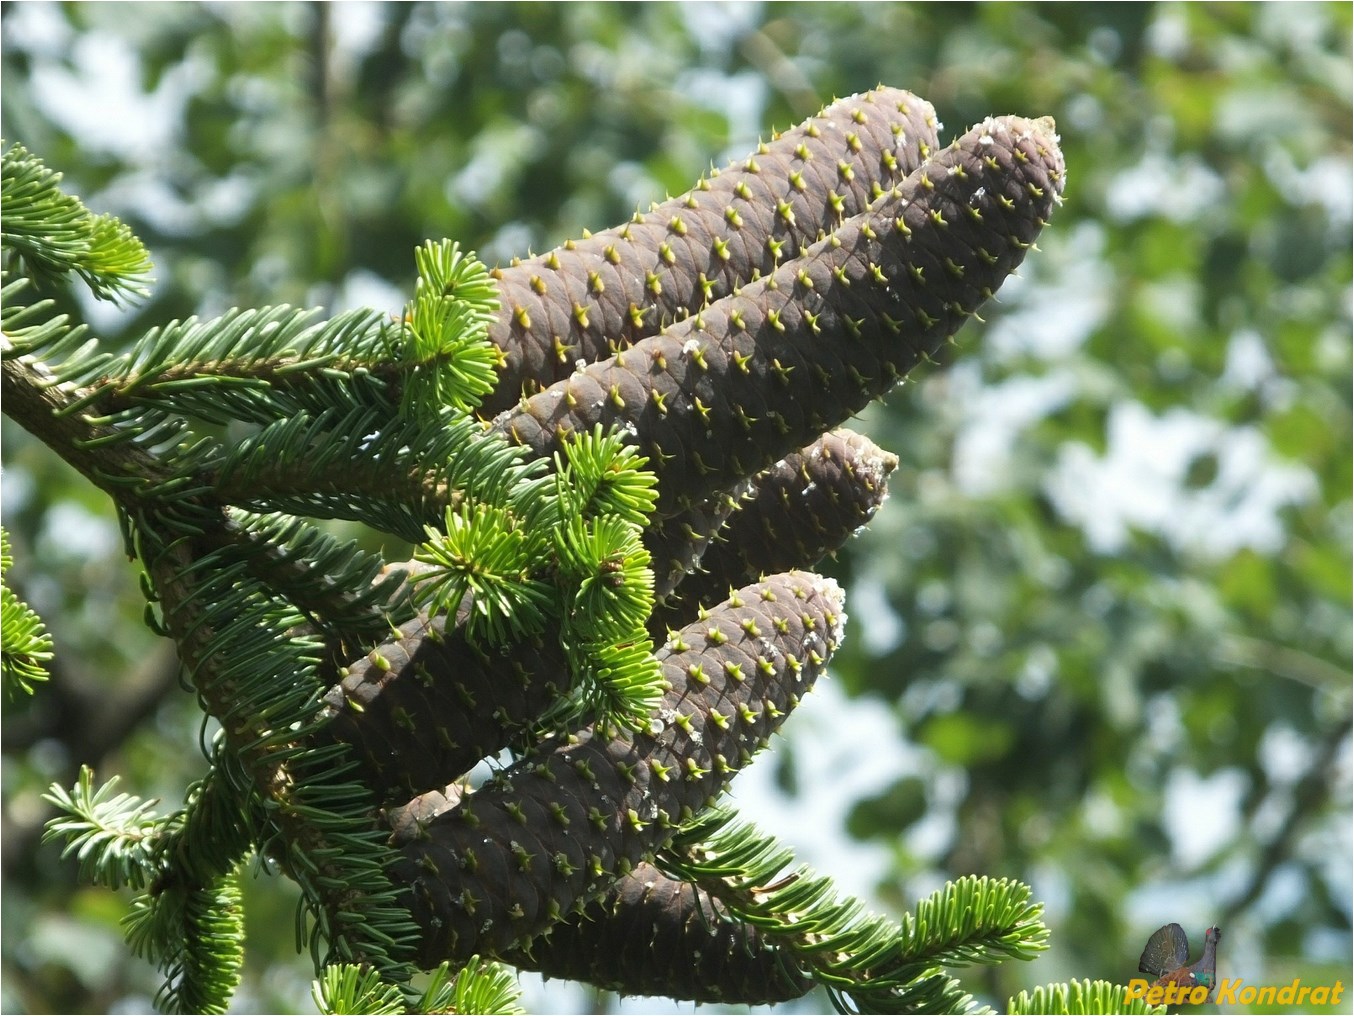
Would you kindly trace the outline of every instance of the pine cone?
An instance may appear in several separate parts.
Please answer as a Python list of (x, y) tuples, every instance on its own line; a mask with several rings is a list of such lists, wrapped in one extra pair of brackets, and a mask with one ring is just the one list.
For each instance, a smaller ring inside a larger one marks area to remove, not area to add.
[(817, 677), (838, 644), (844, 618), (841, 592), (834, 582), (794, 571), (745, 588), (677, 635), (659, 654), (670, 687), (648, 730), (630, 735), (587, 731), (523, 760), (454, 808), (419, 825), (389, 874), (408, 889), (406, 901), (421, 932), (420, 962), (429, 967), (444, 959), (462, 960), (474, 954), (501, 955), (532, 940), (572, 911), (583, 907), (668, 840), (679, 821), (707, 805), (774, 732)]
[(724, 904), (690, 883), (669, 878), (651, 864), (641, 863), (629, 874), (617, 880), (602, 897), (523, 948), (501, 957), (516, 966), (554, 977), (583, 981), (626, 995), (650, 995), (695, 1001), (763, 1005), (801, 997), (816, 983), (800, 969), (794, 958), (757, 927), (731, 918)]
[(659, 602), (673, 592), (698, 565), (711, 543), (716, 540), (728, 519), (738, 512), (742, 500), (751, 489), (745, 481), (732, 490), (719, 493), (668, 518), (654, 521), (644, 534), (643, 542), (650, 555), (655, 578), (654, 595)]
[(868, 523), (887, 496), (887, 477), (897, 465), (897, 457), (879, 448), (870, 439), (844, 428), (827, 433), (807, 448), (795, 452), (753, 478), (748, 491), (719, 534), (699, 558), (699, 570), (685, 576), (672, 596), (655, 610), (649, 630), (658, 638), (665, 630), (694, 616), (699, 605), (716, 603), (733, 590), (764, 575), (796, 568), (808, 569), (841, 546)]
[[(579, 912), (551, 926), (545, 934), (499, 957), (515, 966), (559, 978), (583, 981), (628, 995), (660, 995), (680, 999), (766, 1004), (802, 996), (813, 986), (814, 981), (796, 967), (792, 959), (756, 927), (729, 918), (726, 905), (697, 886), (668, 877), (650, 863), (642, 862)], [(465, 793), (464, 787), (454, 785), (422, 795), (384, 815), (395, 846), (420, 838), (429, 822), (458, 805)]]
[(659, 204), (622, 225), (495, 271), (503, 308), (489, 335), (507, 359), (496, 384), (477, 411), (486, 419), (571, 373), (577, 364), (606, 357), (771, 270), (826, 234), (906, 176), (937, 147), (935, 113), (930, 104), (903, 90), (881, 88), (832, 103), (817, 116), (763, 144), (752, 157), (704, 180), (685, 195)]
[(665, 517), (764, 468), (833, 427), (891, 389), (908, 370), (954, 334), (1023, 260), (1060, 197), (1065, 172), (1051, 121), (1003, 117), (986, 120), (922, 166), (891, 194), (770, 275), (607, 360), (586, 367), (495, 419), (494, 426), (541, 457), (555, 453), (566, 434), (600, 425), (630, 431), (660, 479), (658, 513)]
[(511, 743), (570, 687), (569, 671), (557, 639), (547, 636), (498, 648), (478, 648), (467, 644), (458, 625), (447, 626), (448, 618), (419, 616), (399, 627), (399, 634), (348, 667), (346, 676), (325, 695), (316, 744), (343, 742), (351, 745), (361, 764), (360, 777), (381, 802), (394, 795), (410, 796), (447, 783)]

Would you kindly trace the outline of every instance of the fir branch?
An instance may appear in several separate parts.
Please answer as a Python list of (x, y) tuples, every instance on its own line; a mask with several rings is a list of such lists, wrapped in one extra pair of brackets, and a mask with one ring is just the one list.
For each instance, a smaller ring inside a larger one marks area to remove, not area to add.
[(1024, 991), (1009, 999), (1006, 1011), (1014, 1016), (1036, 1016), (1040, 1014), (1067, 1016), (1074, 1014), (1162, 1014), (1168, 1011), (1165, 1006), (1149, 1006), (1141, 998), (1129, 1000), (1127, 988), (1107, 981), (1086, 979), (1037, 987), (1029, 992)]
[(24, 694), (32, 694), (35, 685), (48, 679), (46, 663), (53, 658), (53, 642), (40, 617), (14, 591), (10, 583), (5, 581), (13, 561), (7, 532), (0, 526), (0, 646), (0, 674), (6, 699), (13, 700)]
[(464, 623), (469, 641), (485, 640), (492, 645), (539, 635), (555, 614), (551, 585), (537, 574), (551, 534), (523, 526), (519, 516), (508, 507), (465, 500), (455, 509), (447, 508), (442, 532), (428, 526), (427, 539), (415, 552), (415, 560), (429, 566), (416, 580), (415, 602), (430, 606), (435, 613), (445, 613), (465, 602), (467, 606)]
[(413, 612), (404, 591), (404, 573), (389, 568), (375, 555), (363, 550), (357, 540), (339, 540), (300, 519), (240, 512), (230, 514), (227, 525), (219, 534), (207, 533), (203, 543), (212, 549), (248, 542), (260, 551), (245, 555), (251, 575), (295, 605), (332, 648), (326, 653), (326, 660), (350, 645), (360, 645), (389, 631), (391, 613), (402, 609), (406, 615)]
[(219, 1014), (229, 1011), (229, 1002), (242, 977), (245, 939), (244, 918), (238, 872), (232, 872), (208, 887), (192, 889), (184, 893), (177, 908), (181, 935), (175, 941), (176, 948), (160, 960), (166, 979), (156, 998), (156, 1008), (163, 1012)]
[(566, 377), (577, 363), (600, 360), (729, 294), (794, 257), (909, 174), (937, 147), (935, 112), (930, 104), (906, 91), (882, 88), (835, 102), (813, 118), (761, 145), (751, 156), (699, 182), (689, 193), (655, 206), (618, 227), (569, 242), (555, 250), (495, 271), (505, 306), (489, 334), (506, 359), (494, 392), (480, 407), (486, 418), (511, 407), (517, 400)]
[(207, 775), (189, 788), (182, 808), (166, 819), (163, 831), (156, 843), (156, 856), (161, 868), (157, 878), (161, 888), (172, 886), (207, 887), (235, 871), (257, 842), (265, 821), (258, 807), (259, 801), (237, 763), (225, 749), (224, 735), (218, 734), (212, 750), (211, 765)]
[[(150, 331), (128, 354), (116, 357), (87, 345), (54, 368), (20, 361), (6, 367), (6, 389), (30, 386), (11, 415), (61, 451), (102, 487), (125, 498), (131, 485), (139, 502), (216, 491), (223, 502), (325, 517), (359, 518), (415, 540), (425, 524), (464, 493), (449, 487), (454, 478), (501, 477), (520, 453), (494, 451), (502, 443), (480, 438), (463, 414), (452, 427), (445, 409), (419, 397), (419, 422), (403, 419), (391, 425), (399, 398), (425, 390), (458, 405), (486, 389), (488, 366), (482, 364), (478, 383), (471, 365), (492, 354), (483, 330), (496, 303), (484, 267), (447, 243), (420, 250), (420, 293), (409, 314), (419, 329), (391, 330), (376, 311), (357, 311), (317, 324), (313, 312), (284, 307), (232, 312), (210, 321), (190, 320)], [(211, 425), (245, 422), (265, 425), (263, 432), (228, 451), (215, 436), (191, 440), (190, 418)], [(62, 342), (63, 323), (38, 322), (39, 335), (18, 334), (4, 343), (9, 355)], [(118, 445), (145, 448), (152, 469), (120, 469)], [(6, 329), (22, 333), (34, 315), (6, 311)], [(75, 417), (63, 431), (54, 417)], [(451, 455), (472, 446), (479, 454)], [(173, 456), (173, 465), (153, 460)]]
[(472, 254), (464, 256), (455, 242), (426, 243), (414, 252), (419, 275), (414, 298), (405, 316), (410, 339), (405, 356), (418, 364), (403, 387), (403, 413), (410, 419), (436, 419), (448, 407), (471, 410), (493, 387), (498, 354), (487, 338), (488, 327), (499, 307), (496, 287), (484, 266)]
[(558, 514), (564, 519), (611, 517), (638, 527), (646, 526), (657, 502), (656, 484), (651, 472), (645, 470), (648, 460), (634, 452), (619, 435), (605, 433), (599, 425), (590, 432), (581, 433), (568, 443), (565, 455), (555, 454), (555, 490)]
[(1007, 958), (1030, 960), (1047, 948), (1048, 932), (1042, 921), (1043, 905), (1033, 902), (1029, 886), (1011, 880), (964, 876), (947, 884), (926, 900), (919, 901), (915, 915), (904, 915), (901, 922), (900, 951), (906, 959), (948, 966), (997, 963)]
[(554, 480), (518, 483), (503, 504), (467, 500), (447, 511), (444, 532), (428, 529), (428, 541), (415, 551), (415, 560), (425, 566), (415, 579), (414, 602), (431, 604), (435, 612), (463, 608), (467, 638), (495, 643), (537, 635), (554, 623), (576, 678), (577, 695), (565, 697), (541, 722), (562, 730), (583, 714), (594, 713), (598, 723), (640, 724), (661, 692), (659, 673), (648, 648), (645, 621), (653, 607), (653, 577), (639, 531), (655, 498), (654, 479), (640, 467), (645, 463), (621, 442), (598, 431), (567, 443)]
[(1050, 119), (989, 118), (923, 165), (890, 194), (774, 273), (605, 361), (587, 366), (495, 419), (494, 427), (542, 458), (553, 454), (567, 435), (601, 424), (633, 433), (661, 483), (658, 513), (663, 517), (734, 483), (815, 439), (891, 389), (905, 373), (953, 335), (1019, 265), (1060, 199), (1064, 168)]
[(653, 580), (649, 555), (641, 542), (639, 527), (618, 514), (595, 519), (575, 516), (555, 532), (556, 552), (570, 595), (563, 614), (573, 634), (590, 643), (628, 639), (642, 631), (653, 606)]
[(563, 701), (555, 704), (542, 716), (538, 727), (547, 732), (555, 732), (584, 717), (591, 717), (598, 728), (621, 726), (633, 728), (644, 727), (652, 710), (662, 697), (665, 685), (662, 669), (654, 654), (651, 641), (641, 632), (613, 639), (575, 641), (569, 648), (572, 668), (582, 677), (575, 684), (573, 693)]
[(127, 224), (110, 214), (102, 214), (94, 217), (90, 225), (89, 246), (76, 270), (97, 298), (121, 303), (124, 297), (147, 298), (151, 290), (139, 280), (150, 281), (149, 274), (153, 267), (148, 251)]
[[(501, 439), (480, 435), (468, 420), (445, 420), (421, 427), (395, 422), (376, 410), (355, 410), (345, 421), (347, 441), (337, 439), (330, 420), (290, 445), (276, 440), (283, 429), (304, 429), (295, 421), (285, 421), (226, 455), (211, 440), (169, 450), (146, 447), (151, 442), (172, 443), (184, 430), (173, 418), (142, 409), (134, 426), (120, 425), (115, 416), (91, 419), (77, 409), (97, 402), (92, 390), (61, 382), (42, 365), (25, 357), (7, 356), (2, 363), (5, 410), (130, 511), (166, 499), (208, 496), (226, 503), (236, 500), (267, 510), (294, 508), (314, 514), (358, 518), (415, 539), (428, 516), (465, 496), (502, 499), (510, 488), (539, 471), (539, 465), (521, 462), (521, 451), (508, 448)], [(227, 540), (257, 541), (239, 527), (219, 518), (196, 529), (217, 549)], [(253, 567), (278, 558), (280, 550), (262, 556), (245, 554)], [(259, 568), (270, 581), (280, 578), (277, 568)], [(157, 420), (149, 433), (136, 431), (151, 417)], [(403, 476), (410, 479), (404, 486), (390, 482)], [(305, 454), (318, 446), (324, 454)], [(311, 530), (308, 540), (321, 539)], [(366, 583), (352, 586), (356, 594)]]
[(328, 1016), (359, 1014), (366, 1016), (400, 1016), (408, 1011), (401, 986), (383, 980), (379, 971), (353, 964), (331, 964), (324, 968), (319, 978), (312, 982), (311, 994), (319, 1012)]
[(145, 506), (153, 506), (165, 499), (199, 501), (211, 486), (199, 469), (212, 455), (212, 441), (180, 446), (177, 440), (186, 434), (186, 421), (160, 410), (148, 410), (132, 418), (131, 425), (116, 416), (93, 416), (80, 410), (94, 401), (91, 390), (60, 379), (47, 365), (28, 354), (19, 355), (6, 336), (0, 339), (0, 397), (6, 415), (29, 431), (97, 487), (109, 495), (122, 511), (131, 513)]
[(449, 964), (443, 963), (434, 970), (423, 992), (415, 999), (404, 986), (384, 981), (378, 971), (352, 964), (332, 964), (325, 967), (320, 977), (312, 983), (312, 996), (320, 1012), (326, 1014), (365, 1014), (444, 1013), (476, 1013), (518, 1016), (524, 1012), (519, 1003), (520, 992), (512, 975), (499, 964), (480, 961), (478, 957), (473, 957), (453, 975)]
[(124, 884), (142, 890), (123, 923), (132, 954), (147, 958), (166, 973), (165, 1007), (187, 1011), (223, 1011), (238, 980), (244, 942), (235, 871), (252, 843), (244, 803), (224, 789), (217, 770), (192, 788), (182, 810), (158, 820), (146, 804), (126, 795), (110, 796), (117, 779), (92, 792), (92, 771), (83, 766), (77, 786), (71, 793), (54, 786), (45, 798), (67, 814), (48, 821), (44, 841), (66, 838), (65, 854), (78, 853), (83, 877), (114, 889)]
[(26, 277), (12, 278), (8, 268), (0, 268), (0, 277), (3, 281), (0, 291), (0, 326), (3, 330), (5, 357), (43, 355), (57, 361), (71, 355), (85, 340), (87, 329), (85, 325), (72, 321), (68, 315), (55, 312), (56, 302), (47, 298), (29, 304), (24, 299), (34, 287), (33, 280)]
[(385, 871), (393, 857), (383, 835), (370, 821), (371, 799), (367, 787), (353, 777), (351, 764), (343, 751), (309, 751), (294, 747), (288, 771), (293, 782), (272, 819), (278, 831), (277, 858), (303, 891), (303, 907), (313, 922), (309, 948), (317, 967), (326, 962), (357, 962), (372, 965), (393, 983), (406, 983), (412, 972), (408, 961), (416, 949), (417, 929)]
[(0, 398), (5, 414), (33, 434), (92, 483), (123, 505), (136, 505), (141, 490), (173, 482), (174, 476), (155, 455), (140, 445), (122, 440), (123, 436), (107, 424), (91, 420), (83, 414), (67, 411), (82, 393), (70, 385), (59, 383), (46, 365), (16, 351), (7, 336), (0, 337)]
[(434, 420), (420, 423), (399, 418), (393, 405), (376, 404), (313, 414), (305, 410), (273, 423), (222, 454), (216, 474), (208, 476), (215, 496), (225, 503), (243, 506), (259, 512), (283, 512), (311, 517), (353, 519), (416, 543), (425, 538), (426, 526), (443, 521), (447, 509), (458, 509), (468, 501), (505, 505), (517, 487), (543, 471), (544, 463), (526, 461), (521, 449), (512, 448), (499, 436), (486, 434), (465, 415), (445, 412)]
[(1046, 947), (1047, 931), (1040, 920), (1042, 907), (1031, 902), (1029, 887), (1004, 880), (964, 877), (918, 903), (915, 915), (905, 915), (900, 924), (866, 912), (859, 900), (837, 896), (830, 880), (801, 867), (786, 873), (792, 852), (750, 826), (733, 822), (731, 812), (714, 808), (686, 825), (659, 857), (660, 868), (696, 884), (723, 902), (738, 919), (755, 925), (794, 957), (814, 979), (830, 987), (843, 1003), (863, 1012), (964, 1011), (969, 1005), (942, 967), (1000, 961), (1006, 958), (1028, 959)]
[(157, 818), (153, 810), (158, 801), (144, 801), (129, 794), (113, 794), (120, 779), (116, 776), (95, 790), (93, 784), (94, 771), (82, 765), (77, 785), (68, 791), (54, 784), (42, 797), (62, 813), (48, 821), (42, 842), (64, 841), (62, 858), (74, 855), (80, 860), (80, 878), (112, 888), (127, 886), (144, 889), (160, 871), (157, 856), (157, 839), (163, 828), (163, 821)]
[(404, 845), (390, 875), (409, 889), (406, 898), (422, 933), (419, 960), (425, 966), (478, 953), (498, 955), (527, 941), (606, 890), (607, 884), (667, 841), (680, 821), (706, 806), (763, 744), (812, 684), (837, 646), (844, 617), (836, 584), (806, 573), (789, 573), (746, 588), (672, 639), (659, 655), (670, 689), (646, 730), (630, 735), (588, 730), (527, 758), (453, 809), (428, 821), (419, 838)]
[(97, 298), (117, 302), (127, 297), (146, 297), (149, 291), (143, 283), (152, 267), (148, 252), (127, 226), (111, 215), (95, 215), (77, 198), (60, 191), (61, 174), (53, 172), (23, 146), (15, 143), (0, 157), (0, 204), (5, 209), (0, 229), (0, 249), (18, 259), (32, 277), (51, 284), (73, 274), (83, 279)]
[[(358, 659), (325, 698), (322, 736), (354, 744), (367, 766), (367, 782), (382, 800), (393, 790), (416, 793), (444, 783), (536, 729), (558, 730), (586, 715), (624, 723), (645, 716), (660, 693), (659, 676), (643, 627), (653, 604), (652, 573), (637, 531), (655, 497), (643, 460), (615, 438), (596, 432), (569, 444), (553, 477), (536, 483), (525, 469), (498, 472), (514, 484), (489, 490), (480, 479), (480, 499), (464, 501), (447, 516), (446, 533), (433, 532), (413, 563), (415, 598), (434, 601), (434, 612), (406, 623), (364, 659)], [(397, 750), (412, 738), (418, 748)], [(453, 625), (438, 616), (454, 612)]]
[(382, 384), (406, 365), (392, 360), (398, 350), (396, 332), (384, 314), (361, 308), (321, 322), (315, 310), (281, 305), (254, 309), (233, 309), (214, 319), (191, 318), (149, 330), (126, 354), (74, 357), (53, 369), (60, 381), (89, 390), (71, 409), (83, 409), (88, 402), (107, 416), (135, 408), (157, 408), (214, 423), (239, 421), (265, 423), (308, 408), (326, 408), (335, 402), (328, 390), (338, 380), (367, 384)]
[(520, 991), (512, 974), (500, 964), (492, 962), (481, 962), (479, 957), (471, 957), (452, 977), (450, 964), (442, 963), (434, 970), (427, 986), (414, 1008), (415, 1013), (471, 1013), (500, 1014), (504, 1016), (521, 1016), (525, 1011), (520, 1004)]
[(366, 788), (349, 780), (350, 767), (340, 746), (305, 751), (306, 724), (312, 717), (320, 688), (315, 679), (318, 646), (306, 637), (287, 635), (305, 618), (251, 577), (238, 547), (211, 550), (201, 545), (203, 534), (215, 528), (213, 511), (190, 501), (139, 513), (132, 521), (138, 547), (160, 603), (165, 628), (173, 635), (205, 710), (219, 719), (229, 747), (226, 757), (238, 763), (241, 784), (264, 815), (271, 834), (261, 849), (277, 858), (303, 890), (304, 904), (313, 918), (312, 947), (318, 963), (321, 940), (340, 958), (369, 962), (394, 981), (408, 978), (402, 955), (411, 948), (411, 927), (381, 870), (388, 852), (366, 818), (372, 804)]
[(93, 405), (110, 418), (133, 409), (158, 409), (216, 424), (286, 420), (298, 413), (351, 409), (355, 396), (361, 403), (384, 394), (383, 409), (399, 403), (407, 419), (435, 424), (448, 407), (467, 410), (491, 387), (496, 355), (485, 334), (497, 303), (494, 286), (482, 265), (452, 242), (428, 243), (414, 252), (419, 272), (415, 297), (398, 328), (379, 310), (357, 309), (320, 321), (316, 311), (283, 306), (231, 311), (211, 320), (188, 319), (151, 330), (123, 356), (103, 354), (74, 357), (53, 370), (59, 380), (89, 391), (71, 410)]
[(880, 1016), (901, 1016), (905, 1014), (953, 1014), (957, 1016), (975, 1016), (993, 1013), (988, 1006), (979, 1007), (958, 981), (939, 968), (931, 968), (919, 974), (907, 983), (888, 992), (881, 997), (853, 992), (848, 995), (836, 987), (829, 987), (828, 994), (837, 1012), (854, 1016), (858, 1014), (876, 1014)]

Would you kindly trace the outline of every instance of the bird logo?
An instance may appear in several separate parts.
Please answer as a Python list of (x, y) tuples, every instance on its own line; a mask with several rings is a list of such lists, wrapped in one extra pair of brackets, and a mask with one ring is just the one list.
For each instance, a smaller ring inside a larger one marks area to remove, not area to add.
[(1139, 970), (1157, 978), (1152, 987), (1174, 987), (1179, 990), (1189, 991), (1201, 985), (1207, 989), (1206, 1001), (1212, 1001), (1217, 987), (1216, 968), (1216, 948), (1222, 934), (1217, 926), (1207, 928), (1202, 957), (1192, 965), (1188, 965), (1189, 945), (1187, 935), (1179, 924), (1171, 923), (1160, 928), (1151, 935), (1140, 958)]

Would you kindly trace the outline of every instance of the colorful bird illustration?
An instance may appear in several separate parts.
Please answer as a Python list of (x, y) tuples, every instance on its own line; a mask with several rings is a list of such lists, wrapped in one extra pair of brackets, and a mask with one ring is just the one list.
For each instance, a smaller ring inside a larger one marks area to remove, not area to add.
[(1187, 989), (1201, 985), (1208, 988), (1207, 1001), (1212, 1001), (1216, 988), (1216, 948), (1222, 934), (1218, 927), (1209, 927), (1206, 932), (1203, 953), (1200, 960), (1188, 966), (1189, 946), (1186, 934), (1179, 924), (1172, 923), (1159, 928), (1149, 939), (1140, 959), (1139, 970), (1159, 978), (1153, 986), (1172, 985)]

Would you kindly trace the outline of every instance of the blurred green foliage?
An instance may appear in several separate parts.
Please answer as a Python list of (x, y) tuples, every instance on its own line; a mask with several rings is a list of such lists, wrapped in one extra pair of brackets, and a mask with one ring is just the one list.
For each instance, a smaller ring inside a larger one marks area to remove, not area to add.
[[(831, 567), (848, 584), (849, 639), (833, 670), (850, 695), (884, 703), (915, 764), (849, 808), (849, 835), (883, 847), (892, 861), (880, 898), (901, 910), (943, 879), (970, 872), (1027, 879), (1048, 905), (1053, 948), (1044, 960), (980, 971), (970, 988), (990, 1003), (1052, 979), (1131, 977), (1145, 937), (1163, 922), (1223, 926), (1222, 975), (1350, 983), (1351, 351), (1351, 10), (1348, 4), (134, 4), (26, 4), (3, 7), (2, 132), (43, 157), (94, 210), (120, 215), (150, 245), (159, 276), (151, 300), (114, 316), (62, 293), (113, 344), (173, 317), (273, 302), (400, 307), (412, 284), (410, 251), (428, 237), (451, 237), (492, 263), (618, 222), (839, 96), (887, 82), (931, 99), (952, 136), (990, 112), (1055, 116), (1068, 162), (1067, 203), (1018, 279), (942, 363), (866, 414), (862, 427), (904, 461), (876, 522)], [(16, 590), (43, 615), (57, 644), (51, 682), (4, 713), (4, 1010), (94, 1012), (148, 1005), (153, 972), (126, 961), (110, 900), (74, 884), (74, 867), (37, 848), (46, 784), (71, 781), (80, 762), (174, 804), (201, 767), (197, 710), (180, 689), (168, 651), (141, 625), (142, 601), (106, 503), (6, 420), (4, 505)], [(269, 1012), (306, 1007), (308, 970), (293, 961), (287, 886), (270, 879), (250, 888), (250, 976), (236, 1005)], [(780, 782), (807, 795), (831, 786), (835, 775), (793, 773)]]

